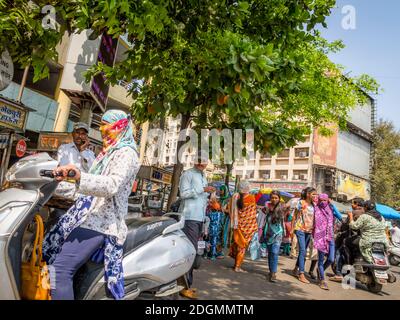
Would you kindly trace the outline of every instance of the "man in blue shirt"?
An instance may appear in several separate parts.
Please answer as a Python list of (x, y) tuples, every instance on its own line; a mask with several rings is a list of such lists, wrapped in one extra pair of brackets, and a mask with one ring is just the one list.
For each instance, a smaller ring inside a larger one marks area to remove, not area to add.
[[(207, 185), (207, 181), (205, 176), (204, 171), (208, 163), (208, 158), (203, 155), (198, 155), (194, 167), (183, 172), (180, 179), (179, 189), (181, 202), (180, 210), (185, 218), (185, 225), (183, 231), (193, 244), (197, 253), (198, 242), (202, 232), (203, 223), (205, 219), (205, 213), (208, 200), (208, 194), (214, 192), (215, 188)], [(193, 281), (193, 266), (186, 276), (187, 283), (185, 289), (181, 290), (181, 295), (193, 299), (197, 298), (197, 294), (196, 289), (191, 288)]]

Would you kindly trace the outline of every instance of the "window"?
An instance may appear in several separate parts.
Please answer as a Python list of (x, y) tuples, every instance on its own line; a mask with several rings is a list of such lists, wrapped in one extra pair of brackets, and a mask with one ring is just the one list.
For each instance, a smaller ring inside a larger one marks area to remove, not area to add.
[(307, 181), (308, 177), (308, 171), (306, 170), (294, 170), (293, 173), (293, 180), (303, 181)]
[(298, 158), (305, 158), (309, 157), (309, 148), (296, 148), (295, 151), (295, 157)]
[(253, 179), (254, 177), (254, 170), (250, 170), (252, 171), (247, 171), (246, 174), (246, 179)]
[(169, 163), (170, 161), (170, 159), (168, 155), (166, 158), (166, 163)]
[(277, 155), (277, 158), (289, 158), (290, 153), (290, 149), (286, 149), (282, 151)]
[(286, 170), (276, 170), (275, 172), (275, 176), (277, 180), (287, 180), (288, 178), (288, 171)]
[(266, 180), (270, 179), (270, 170), (260, 170), (259, 173), (259, 177), (262, 179)]

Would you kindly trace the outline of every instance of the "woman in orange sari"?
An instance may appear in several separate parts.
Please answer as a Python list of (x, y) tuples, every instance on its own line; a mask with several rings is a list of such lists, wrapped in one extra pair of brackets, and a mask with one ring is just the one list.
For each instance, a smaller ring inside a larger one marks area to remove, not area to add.
[(242, 181), (239, 185), (239, 193), (234, 194), (229, 204), (229, 210), (231, 222), (231, 227), (233, 230), (233, 243), (230, 248), (230, 256), (235, 259), (234, 272), (244, 272), (241, 267), (247, 249), (254, 235), (258, 230), (256, 215), (257, 214), (256, 207), (256, 203), (254, 195), (250, 194), (250, 184), (246, 181)]

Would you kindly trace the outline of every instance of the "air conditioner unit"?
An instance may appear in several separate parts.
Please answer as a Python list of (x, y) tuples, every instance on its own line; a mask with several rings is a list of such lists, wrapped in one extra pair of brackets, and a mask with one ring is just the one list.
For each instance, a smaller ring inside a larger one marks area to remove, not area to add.
[(293, 179), (295, 180), (299, 180), (299, 175), (293, 175)]
[(270, 177), (270, 175), (268, 174), (263, 174), (262, 177), (264, 179), (269, 179)]
[(301, 180), (307, 180), (307, 175), (303, 174), (301, 175), (300, 176)]
[(303, 158), (308, 157), (308, 156), (307, 152), (299, 152), (299, 157)]
[(287, 175), (281, 175), (281, 180), (287, 180)]

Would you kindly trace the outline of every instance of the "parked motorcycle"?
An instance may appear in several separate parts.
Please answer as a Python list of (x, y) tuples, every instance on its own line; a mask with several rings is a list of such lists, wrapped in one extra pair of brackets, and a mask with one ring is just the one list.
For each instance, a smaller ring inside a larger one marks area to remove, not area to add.
[[(193, 245), (182, 231), (184, 224), (184, 218), (178, 213), (170, 213), (160, 217), (136, 218), (127, 218), (128, 233), (124, 248), (123, 268), (124, 270), (125, 300), (137, 299), (142, 294), (151, 294), (155, 297), (164, 297), (174, 295), (181, 290), (176, 280), (189, 271), (195, 258), (196, 253)], [(35, 215), (41, 212), (53, 194), (58, 184), (55, 180), (52, 172), (57, 166), (57, 162), (46, 153), (40, 153), (22, 159), (10, 168), (5, 177), (10, 184), (18, 184), (18, 187), (13, 187), (0, 192), (0, 275), (0, 298), (9, 300), (20, 299), (21, 285), (20, 274), (22, 259), (27, 256), (31, 241), (27, 235), (27, 230)], [(74, 291), (76, 299), (113, 299), (104, 280), (104, 265), (89, 261), (80, 268), (74, 278)]]

